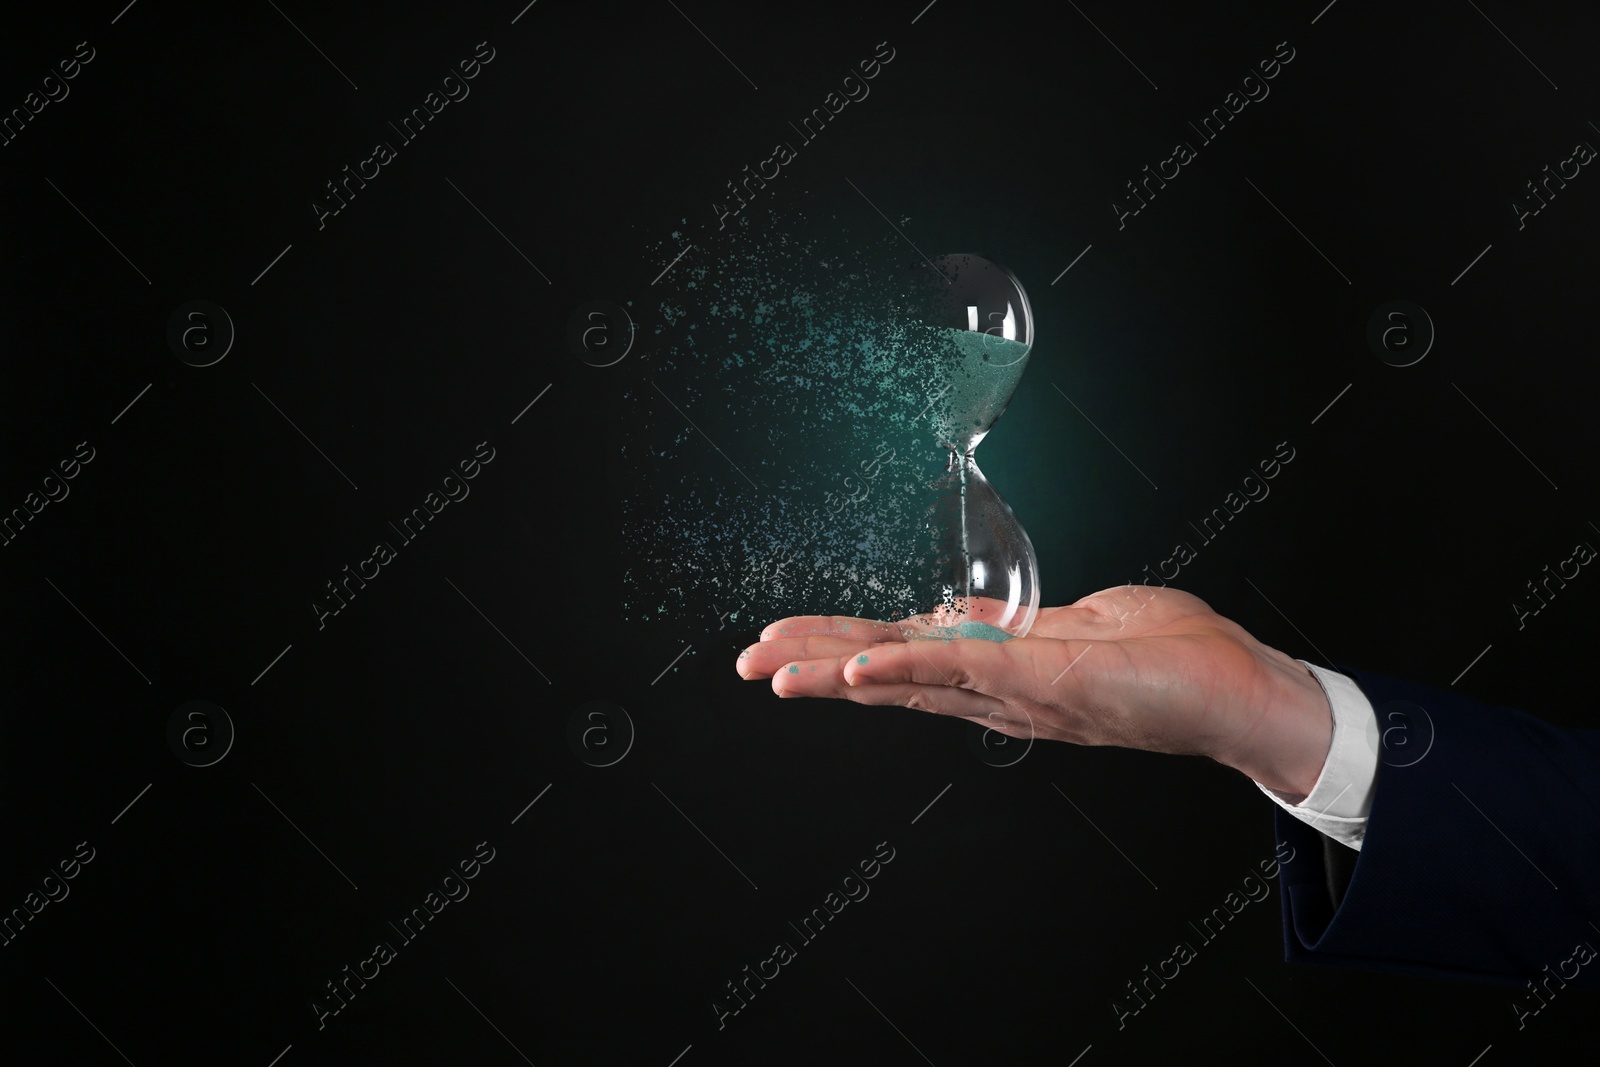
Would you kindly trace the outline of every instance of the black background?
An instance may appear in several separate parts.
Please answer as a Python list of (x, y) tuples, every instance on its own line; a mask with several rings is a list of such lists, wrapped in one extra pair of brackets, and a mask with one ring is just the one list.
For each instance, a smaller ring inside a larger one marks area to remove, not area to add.
[[(774, 211), (813, 197), (872, 226), (881, 208), (921, 250), (991, 252), (1027, 285), (1040, 333), (1029, 375), (982, 452), (984, 468), (1034, 537), (1049, 605), (1139, 577), (1285, 439), (1297, 459), (1176, 581), (1279, 649), (1448, 687), (1573, 726), (1591, 724), (1587, 570), (1520, 628), (1511, 602), (1595, 528), (1592, 321), (1599, 182), (1586, 168), (1520, 230), (1511, 203), (1580, 141), (1598, 142), (1592, 6), (1488, 4), (909, 5), (519, 4), (230, 7), (138, 1), (19, 12), (0, 44), (0, 108), (14, 108), (83, 39), (96, 56), (1, 152), (5, 373), (0, 509), (16, 507), (84, 440), (96, 458), (2, 550), (7, 696), (0, 908), (13, 909), (83, 840), (96, 858), (0, 952), (7, 1063), (845, 1063), (1172, 1062), (1175, 1056), (1347, 1063), (1395, 1048), (1419, 1063), (1540, 1062), (1572, 1039), (1592, 996), (1570, 990), (1518, 1032), (1509, 989), (1284, 964), (1278, 895), (1251, 906), (1120, 1032), (1110, 1003), (1273, 852), (1271, 804), (1243, 777), (1203, 761), (1039, 743), (1008, 768), (980, 761), (967, 726), (897, 709), (778, 699), (732, 669), (757, 630), (622, 618), (625, 391), (650, 374), (652, 286), (682, 232), (686, 265), (727, 248), (711, 203), (884, 40), (896, 57), (769, 191)], [(471, 490), (321, 631), (308, 603), (485, 439), (496, 451)], [(424, 133), (321, 230), (310, 202), (482, 40), (496, 56)], [(1255, 102), (1121, 230), (1109, 204), (1283, 40), (1296, 54)], [(896, 856), (855, 902), (721, 1030), (711, 1003), (883, 841)], [(322, 1030), (310, 1002), (485, 840), (495, 860)], [(572, 310), (589, 299), (637, 303), (641, 337), (617, 365), (587, 365), (565, 340)], [(168, 716), (192, 698), (225, 707), (238, 736), (221, 762), (187, 767), (167, 744)], [(196, 298), (225, 307), (238, 336), (220, 363), (190, 367), (166, 343), (168, 316)], [(1389, 366), (1365, 339), (1373, 309), (1399, 298), (1425, 307), (1438, 337), (1418, 364)], [(626, 709), (636, 735), (620, 762), (595, 768), (567, 733), (596, 698)]]

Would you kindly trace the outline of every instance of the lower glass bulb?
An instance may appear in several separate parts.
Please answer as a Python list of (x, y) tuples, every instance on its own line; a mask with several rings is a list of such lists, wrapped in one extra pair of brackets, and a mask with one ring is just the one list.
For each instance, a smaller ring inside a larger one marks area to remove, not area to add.
[(1004, 640), (1027, 635), (1039, 611), (1038, 563), (1030, 540), (1012, 511), (979, 470), (971, 453), (951, 452), (946, 472), (934, 485), (913, 568), (914, 580), (927, 598), (918, 613), (897, 624), (907, 640), (970, 638)]

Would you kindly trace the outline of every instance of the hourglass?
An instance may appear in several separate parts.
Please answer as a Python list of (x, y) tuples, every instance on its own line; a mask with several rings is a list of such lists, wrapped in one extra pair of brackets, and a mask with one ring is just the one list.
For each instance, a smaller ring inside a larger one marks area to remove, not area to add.
[(923, 362), (937, 392), (930, 409), (933, 437), (947, 455), (944, 473), (934, 482), (912, 561), (913, 596), (917, 598), (916, 613), (897, 624), (906, 639), (977, 638), (999, 641), (1026, 635), (1039, 611), (1039, 582), (1036, 556), (1031, 541), (1014, 514), (977, 467), (973, 452), (1006, 408), (1017, 387), (1033, 344), (1033, 323), (1027, 296), (1016, 278), (1003, 267), (975, 254), (942, 255), (909, 282), (901, 311), (908, 347)]

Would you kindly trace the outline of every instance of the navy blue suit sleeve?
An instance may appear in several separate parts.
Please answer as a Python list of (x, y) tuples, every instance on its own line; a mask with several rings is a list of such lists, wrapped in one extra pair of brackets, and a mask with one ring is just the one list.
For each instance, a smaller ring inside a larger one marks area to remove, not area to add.
[(1600, 931), (1590, 920), (1600, 922), (1600, 731), (1560, 729), (1515, 709), (1485, 705), (1451, 692), (1341, 667), (1371, 700), (1386, 736), (1363, 845), (1337, 907), (1330, 890), (1321, 834), (1279, 808), (1276, 812), (1276, 836), (1295, 850), (1282, 865), (1281, 885), (1286, 959), (1518, 986), (1531, 980), (1600, 989)]

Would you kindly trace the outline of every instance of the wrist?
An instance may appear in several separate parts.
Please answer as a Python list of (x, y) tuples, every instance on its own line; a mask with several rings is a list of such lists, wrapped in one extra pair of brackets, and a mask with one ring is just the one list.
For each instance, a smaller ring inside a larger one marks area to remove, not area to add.
[(1270, 683), (1264, 687), (1266, 705), (1260, 709), (1255, 726), (1244, 741), (1222, 762), (1295, 804), (1305, 801), (1320, 777), (1332, 744), (1333, 722), (1331, 703), (1317, 678), (1303, 664), (1271, 649)]

